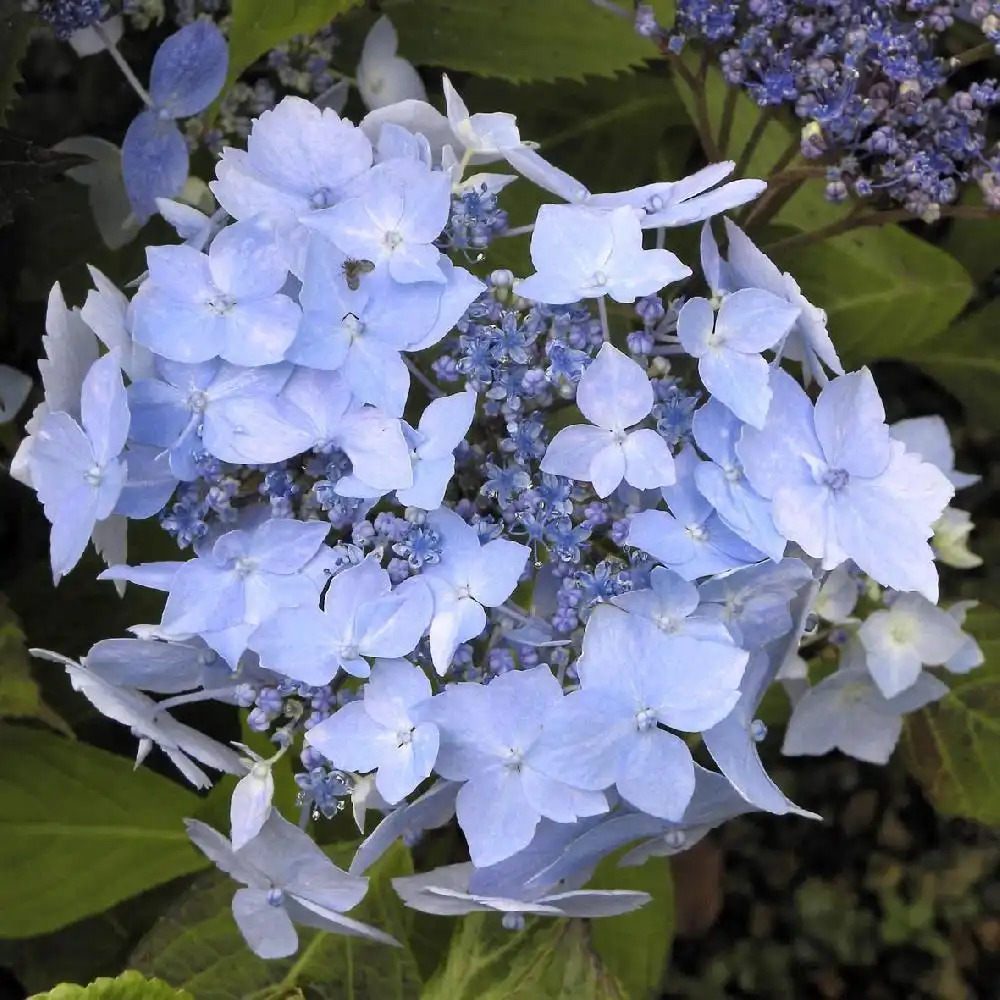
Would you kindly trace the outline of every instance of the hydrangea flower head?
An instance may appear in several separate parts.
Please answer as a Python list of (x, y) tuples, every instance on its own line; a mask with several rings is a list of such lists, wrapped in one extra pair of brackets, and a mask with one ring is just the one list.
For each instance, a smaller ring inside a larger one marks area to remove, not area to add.
[(745, 428), (737, 449), (751, 486), (773, 503), (774, 522), (779, 531), (830, 570), (849, 558), (878, 581), (899, 590), (915, 590), (932, 600), (937, 599), (938, 582), (929, 543), (932, 527), (953, 493), (953, 487), (937, 469), (906, 451), (902, 444), (892, 440), (884, 421), (884, 411), (870, 373), (866, 369), (832, 380), (823, 390), (814, 408), (802, 388), (788, 375), (778, 370), (772, 374), (773, 412), (762, 429)]
[(619, 303), (630, 303), (692, 273), (675, 255), (665, 249), (643, 250), (641, 228), (634, 212), (626, 207), (604, 212), (573, 205), (544, 205), (539, 211), (531, 241), (531, 258), (536, 272), (517, 285), (518, 294), (536, 301), (560, 304), (607, 295)]
[(624, 480), (639, 490), (669, 485), (675, 478), (673, 459), (664, 439), (654, 430), (641, 428), (627, 431), (649, 415), (654, 403), (653, 387), (640, 366), (606, 342), (577, 385), (576, 403), (591, 425), (574, 425), (562, 429), (550, 443), (541, 464), (542, 471), (592, 483), (598, 496), (604, 499)]

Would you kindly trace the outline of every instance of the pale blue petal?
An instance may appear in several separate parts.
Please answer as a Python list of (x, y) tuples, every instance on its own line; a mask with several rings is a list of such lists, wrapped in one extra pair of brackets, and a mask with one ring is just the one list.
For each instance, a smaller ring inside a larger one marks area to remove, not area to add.
[(634, 731), (623, 744), (623, 757), (620, 761), (616, 787), (625, 800), (649, 815), (664, 819), (679, 820), (683, 815), (695, 788), (694, 764), (686, 744), (676, 735), (654, 728), (642, 733)]
[(504, 539), (495, 539), (482, 547), (474, 564), (470, 569), (468, 583), (471, 596), (485, 607), (498, 607), (509, 597), (517, 585), (518, 580), (526, 565), (531, 551), (527, 546)]
[(349, 414), (344, 419), (342, 435), (339, 443), (352, 462), (354, 475), (364, 483), (374, 488), (386, 490), (410, 487), (414, 481), (409, 448), (403, 434), (400, 420), (372, 407), (366, 407), (362, 410)]
[(689, 562), (694, 559), (697, 549), (688, 532), (672, 515), (662, 511), (650, 510), (637, 513), (629, 519), (629, 530), (627, 543), (647, 553), (665, 565), (675, 568)]
[(92, 444), (94, 459), (98, 465), (103, 466), (121, 453), (128, 435), (130, 419), (126, 393), (116, 352), (105, 355), (94, 363), (83, 382), (81, 404), (81, 414), (82, 424)]
[(209, 453), (222, 460), (236, 464), (265, 464), (283, 461), (309, 450), (317, 441), (308, 420), (296, 406), (282, 398), (265, 399), (237, 397), (220, 401), (208, 409), (205, 415), (203, 442)]
[(146, 519), (160, 512), (173, 493), (179, 481), (171, 469), (171, 458), (157, 448), (137, 445), (129, 448), (125, 453), (127, 475), (114, 508), (114, 513), (136, 519)]
[(746, 353), (756, 353), (774, 347), (790, 330), (800, 314), (799, 308), (790, 304), (787, 300), (762, 289), (747, 288), (736, 291), (725, 297), (719, 310), (716, 325), (716, 334), (727, 347)]
[(750, 484), (762, 497), (771, 498), (779, 488), (815, 482), (810, 462), (823, 462), (823, 453), (814, 429), (812, 404), (802, 387), (789, 375), (779, 369), (772, 372), (770, 384), (772, 399), (767, 422), (762, 430), (745, 427), (736, 449)]
[(430, 624), (433, 614), (433, 599), (427, 587), (414, 587), (402, 593), (390, 595), (366, 605), (359, 610), (355, 621), (358, 646), (364, 656), (381, 657), (402, 657), (411, 653)]
[(432, 400), (424, 410), (419, 422), (419, 431), (425, 438), (418, 447), (418, 455), (423, 460), (450, 458), (458, 445), (464, 438), (474, 418), (477, 399), (475, 392), (466, 391)]
[(459, 644), (477, 637), (487, 626), (487, 616), (480, 604), (470, 598), (463, 598), (444, 607), (436, 607), (429, 634), (431, 658), (436, 671), (440, 676), (445, 673)]
[(692, 431), (697, 447), (714, 462), (722, 466), (737, 465), (736, 444), (740, 437), (742, 425), (738, 418), (728, 408), (718, 401), (711, 398), (695, 412), (692, 421)]
[(273, 227), (261, 218), (256, 218), (234, 222), (224, 228), (213, 240), (209, 252), (209, 267), (215, 286), (242, 301), (258, 300), (274, 295), (282, 289), (288, 277), (287, 262)]
[(302, 522), (286, 518), (272, 518), (266, 520), (253, 531), (247, 547), (248, 554), (259, 561), (261, 568), (271, 573), (291, 574), (302, 568), (309, 560), (315, 556), (330, 530), (330, 525), (320, 521)]
[(290, 918), (283, 906), (271, 906), (268, 901), (268, 889), (239, 889), (232, 899), (232, 913), (241, 933), (252, 951), (261, 958), (268, 959), (280, 958), (294, 954), (298, 947), (298, 936)]
[(544, 774), (584, 791), (602, 791), (616, 782), (629, 739), (635, 734), (634, 708), (614, 692), (605, 687), (592, 690), (580, 690), (569, 694), (555, 707), (531, 753), (531, 765)]
[(282, 608), (260, 625), (249, 639), (249, 647), (259, 654), (262, 666), (311, 685), (328, 684), (336, 675), (341, 666), (341, 658), (331, 640), (327, 618), (316, 607)]
[(393, 751), (382, 758), (375, 780), (376, 788), (388, 804), (392, 805), (402, 800), (431, 774), (439, 750), (439, 730), (432, 724), (426, 723), (414, 727), (409, 742), (398, 746), (393, 733)]
[(772, 395), (769, 383), (769, 366), (761, 356), (754, 354), (745, 354), (727, 347), (715, 347), (700, 358), (698, 370), (706, 389), (718, 400), (726, 405), (741, 420), (755, 428), (762, 428), (765, 424)]
[(439, 827), (449, 822), (454, 814), (454, 804), (460, 785), (456, 782), (438, 781), (425, 793), (409, 804), (402, 805), (388, 814), (368, 837), (361, 843), (349, 868), (351, 874), (360, 875), (379, 859), (398, 839), (407, 835), (418, 835), (425, 830)]
[(695, 297), (686, 301), (679, 311), (677, 319), (677, 334), (685, 351), (693, 357), (700, 358), (708, 351), (713, 333), (715, 321), (715, 313), (709, 300), (702, 297)]
[(218, 353), (235, 364), (251, 367), (274, 364), (283, 360), (296, 335), (300, 319), (299, 306), (284, 295), (279, 294), (268, 298), (236, 305), (221, 318), (224, 332), (224, 342)]
[(786, 539), (775, 527), (771, 511), (771, 503), (760, 497), (742, 480), (732, 481), (719, 466), (709, 463), (704, 463), (695, 470), (695, 480), (700, 492), (712, 505), (728, 527), (750, 545), (763, 552), (776, 562), (780, 561), (786, 547)]
[(125, 185), (134, 213), (140, 222), (144, 222), (157, 212), (156, 198), (173, 198), (181, 192), (188, 177), (189, 157), (186, 141), (175, 123), (170, 120), (160, 118), (154, 110), (139, 113), (126, 132), (122, 145), (122, 168)]
[(234, 574), (218, 570), (208, 565), (200, 558), (183, 564), (173, 578), (160, 625), (166, 634), (186, 635), (238, 625), (242, 620), (245, 608), (243, 582)]
[(354, 701), (343, 706), (326, 719), (310, 729), (306, 735), (306, 743), (319, 751), (336, 767), (363, 773), (372, 771), (397, 751), (396, 734), (375, 722), (367, 713), (362, 701)]
[(652, 489), (671, 485), (676, 479), (673, 458), (665, 441), (656, 431), (649, 429), (639, 429), (629, 433), (622, 447), (626, 463), (625, 478), (628, 483), (638, 489)]
[(456, 808), (458, 820), (467, 841), (472, 862), (478, 867), (485, 867), (506, 859), (530, 843), (540, 817), (539, 813), (531, 807), (524, 795), (519, 772), (498, 765), (468, 781), (458, 793)]
[(590, 480), (592, 462), (598, 453), (613, 443), (612, 431), (589, 425), (570, 425), (560, 430), (548, 445), (540, 466), (542, 471), (548, 473), (586, 482)]
[(843, 469), (854, 475), (868, 478), (880, 475), (888, 466), (891, 455), (889, 428), (885, 425), (884, 408), (870, 372), (866, 369), (841, 376), (828, 383), (820, 394), (815, 407), (815, 429), (827, 462), (834, 469)]
[(583, 415), (593, 424), (607, 430), (623, 430), (636, 424), (648, 415), (653, 405), (654, 397), (652, 385), (640, 366), (609, 343), (605, 343), (582, 376), (577, 387), (576, 402)]
[(253, 766), (249, 773), (239, 780), (233, 792), (230, 805), (231, 841), (234, 850), (239, 850), (257, 835), (269, 816), (274, 792), (274, 783), (270, 766), (265, 763)]
[(225, 82), (228, 66), (228, 46), (222, 33), (211, 20), (201, 18), (183, 27), (165, 40), (156, 52), (150, 73), (149, 92), (155, 106), (165, 110), (174, 118), (188, 117), (200, 113), (216, 98)]
[(590, 464), (590, 470), (588, 478), (592, 482), (594, 490), (598, 497), (603, 499), (610, 495), (621, 483), (624, 477), (626, 469), (626, 458), (623, 446), (613, 441), (594, 456)]
[(702, 734), (705, 746), (723, 773), (746, 800), (759, 808), (777, 814), (795, 813), (810, 818), (819, 818), (791, 802), (765, 772), (751, 730), (751, 724), (759, 701), (777, 670), (777, 664), (770, 662), (766, 654), (760, 653), (753, 657), (744, 680), (740, 701), (727, 718)]

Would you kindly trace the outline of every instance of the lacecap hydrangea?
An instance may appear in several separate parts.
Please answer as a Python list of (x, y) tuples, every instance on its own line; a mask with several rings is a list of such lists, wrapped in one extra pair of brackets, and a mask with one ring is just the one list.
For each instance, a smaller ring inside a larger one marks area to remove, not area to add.
[[(189, 820), (191, 840), (238, 883), (232, 911), (251, 948), (268, 958), (295, 951), (298, 925), (392, 941), (346, 914), (365, 896), (365, 873), (391, 845), (458, 820), (470, 861), (395, 881), (408, 906), (441, 914), (496, 910), (514, 927), (520, 914), (598, 916), (641, 907), (645, 893), (586, 889), (597, 862), (627, 844), (626, 864), (684, 849), (727, 818), (753, 810), (807, 815), (768, 778), (755, 747), (766, 733), (756, 709), (772, 683), (784, 684), (794, 703), (784, 752), (817, 755), (835, 747), (865, 760), (886, 761), (905, 715), (944, 694), (938, 670), (969, 671), (982, 657), (962, 626), (967, 605), (939, 609), (935, 530), (955, 532), (951, 496), (972, 478), (955, 472), (945, 426), (933, 417), (889, 427), (870, 372), (844, 372), (820, 309), (728, 219), (711, 220), (761, 194), (760, 181), (727, 181), (731, 162), (626, 192), (594, 193), (541, 157), (508, 113), (471, 113), (446, 78), (447, 116), (412, 98), (374, 110), (359, 125), (293, 97), (256, 119), (245, 149), (226, 149), (211, 188), (221, 210), (176, 245), (149, 247), (146, 270), (131, 300), (98, 272), (83, 308), (67, 308), (57, 285), (50, 296), (41, 372), (45, 389), (13, 468), (37, 492), (52, 525), (51, 564), (58, 581), (92, 543), (109, 565), (101, 578), (164, 592), (161, 620), (98, 643), (79, 663), (39, 650), (64, 666), (75, 689), (139, 738), (139, 760), (158, 747), (193, 785), (209, 785), (205, 768), (238, 775), (228, 836)], [(531, 275), (489, 270), (490, 243), (508, 237), (502, 190), (517, 179), (555, 195), (530, 228)], [(237, 707), (275, 743), (270, 758), (223, 745), (171, 717), (173, 707), (211, 698)], [(349, 804), (363, 832), (368, 810), (382, 815), (345, 873), (314, 845), (307, 830)], [(178, 545), (175, 561), (129, 564), (125, 538), (132, 519), (156, 519)], [(300, 814), (284, 818), (273, 805), (276, 760), (293, 754)], [(702, 223), (700, 276), (668, 249), (670, 227)], [(839, 651), (840, 668), (810, 687), (808, 660), (819, 644)], [(701, 739), (717, 770), (694, 763), (693, 740)]]

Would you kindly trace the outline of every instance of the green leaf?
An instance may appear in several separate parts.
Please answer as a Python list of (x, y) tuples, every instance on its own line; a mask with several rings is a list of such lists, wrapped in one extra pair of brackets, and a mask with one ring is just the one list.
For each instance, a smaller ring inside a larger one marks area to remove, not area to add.
[(1000, 418), (1000, 299), (995, 299), (984, 307), (971, 313), (946, 330), (923, 343), (916, 350), (905, 355), (905, 359), (917, 365), (951, 392), (965, 406), (967, 423), (994, 431)]
[[(141, 942), (130, 962), (135, 968), (187, 990), (197, 1000), (282, 1000), (298, 991), (315, 1000), (415, 1000), (420, 994), (421, 981), (414, 958), (406, 946), (413, 917), (391, 887), (389, 879), (413, 873), (409, 852), (398, 843), (369, 874), (371, 881), (366, 899), (349, 916), (386, 930), (404, 945), (399, 949), (374, 942), (300, 928), (298, 954), (286, 959), (261, 960), (249, 951), (231, 916), (231, 899), (238, 886), (230, 879), (216, 872), (199, 879)], [(339, 846), (328, 851), (340, 865), (346, 864), (354, 850)]]
[(52, 931), (168, 880), (205, 867), (206, 859), (189, 844), (181, 819), (194, 813), (199, 801), (195, 795), (144, 768), (134, 772), (129, 760), (50, 733), (18, 726), (0, 725), (0, 871), (30, 871), (30, 877), (0, 879), (0, 937), (21, 938)]
[(581, 80), (586, 76), (609, 76), (656, 57), (655, 46), (635, 34), (629, 21), (584, 0), (459, 0), (385, 0), (380, 6), (396, 27), (400, 40), (400, 54), (419, 65), (441, 66), (450, 71), (466, 71), (480, 76), (497, 77), (515, 82), (569, 79)]
[(946, 814), (961, 816), (991, 826), (1000, 824), (1000, 712), (1000, 610), (977, 608), (969, 613), (965, 627), (979, 642), (985, 656), (984, 664), (965, 675), (943, 677), (952, 690), (943, 699), (906, 718), (902, 747), (905, 762), (937, 809)]
[(24, 633), (16, 616), (9, 607), (6, 596), (0, 594), (0, 718), (27, 718), (39, 720), (72, 738), (73, 734), (66, 722), (44, 702), (38, 686), (32, 674), (30, 659), (27, 652)]
[(223, 90), (224, 94), (245, 69), (260, 56), (300, 34), (311, 35), (357, 4), (360, 0), (257, 0), (233, 0), (229, 34), (229, 63), (227, 80)]
[(916, 347), (943, 331), (959, 314), (974, 291), (968, 273), (949, 254), (896, 226), (877, 229), (860, 230), (815, 244), (773, 253), (775, 262), (794, 276), (811, 302), (827, 311), (831, 335), (844, 363), (849, 368), (881, 358), (908, 358)]
[(606, 968), (617, 978), (630, 1000), (654, 1000), (659, 997), (669, 962), (674, 926), (674, 906), (673, 883), (669, 858), (655, 856), (639, 867), (617, 867), (617, 855), (605, 860), (598, 868), (588, 887), (598, 889), (623, 889), (647, 892), (653, 897), (649, 903), (632, 913), (594, 920), (590, 926), (594, 949)]
[(20, 63), (28, 46), (30, 29), (32, 18), (24, 12), (19, 0), (0, 0), (0, 126), (5, 125), (7, 113), (16, 96), (16, 86), (20, 81)]
[(460, 919), (445, 964), (421, 995), (421, 1000), (576, 1000), (632, 1000), (599, 960), (591, 942), (589, 925), (580, 920), (529, 919), (523, 930), (514, 932), (503, 929), (499, 913), (476, 913)]
[(148, 979), (134, 971), (128, 971), (115, 978), (99, 978), (86, 987), (68, 984), (62, 984), (45, 993), (35, 995), (31, 1000), (191, 1000), (190, 994), (175, 989), (158, 979)]

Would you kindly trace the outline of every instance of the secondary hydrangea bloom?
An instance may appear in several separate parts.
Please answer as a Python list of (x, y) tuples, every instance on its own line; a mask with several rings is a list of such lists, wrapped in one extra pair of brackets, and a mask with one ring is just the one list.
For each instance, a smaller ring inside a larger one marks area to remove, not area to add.
[(375, 772), (375, 788), (389, 806), (398, 803), (430, 775), (437, 757), (440, 737), (438, 728), (433, 722), (421, 721), (418, 706), (430, 699), (432, 691), (425, 672), (403, 659), (382, 659), (375, 662), (361, 700), (351, 702), (309, 731), (307, 744), (315, 748), (335, 766), (363, 773)]
[(388, 658), (404, 656), (411, 653), (430, 622), (433, 603), (427, 588), (418, 586), (400, 587), (394, 593), (389, 575), (372, 556), (345, 570), (331, 580), (324, 593), (324, 610), (309, 605), (284, 607), (266, 620), (250, 639), (250, 645), (259, 655), (263, 666), (311, 685), (327, 684), (340, 671), (359, 677), (367, 677), (371, 669), (366, 657)]
[(164, 41), (154, 57), (149, 82), (149, 107), (135, 118), (127, 130), (122, 146), (121, 161), (125, 185), (135, 215), (143, 222), (157, 211), (156, 199), (160, 197), (172, 198), (181, 192), (188, 177), (189, 159), (187, 144), (174, 120), (199, 114), (217, 97), (226, 79), (228, 64), (228, 47), (224, 36), (211, 20), (201, 19), (183, 27)]
[(593, 425), (575, 425), (562, 429), (550, 443), (541, 464), (542, 471), (592, 483), (599, 498), (607, 497), (624, 480), (638, 489), (650, 489), (671, 484), (675, 477), (672, 457), (665, 441), (655, 430), (647, 429), (626, 430), (647, 418), (653, 406), (654, 396), (652, 385), (640, 366), (609, 344), (604, 344), (595, 359), (581, 378), (577, 388), (576, 401), (581, 412)]
[(925, 666), (940, 666), (946, 664), (959, 650), (965, 638), (958, 623), (948, 612), (934, 605), (919, 593), (895, 595), (887, 609), (873, 612), (859, 628), (858, 637), (865, 651), (867, 666), (883, 695), (891, 699), (914, 684)]
[(564, 823), (606, 811), (607, 802), (600, 788), (581, 788), (544, 772), (537, 756), (545, 724), (553, 713), (558, 713), (563, 699), (562, 687), (546, 665), (501, 675), (489, 685), (457, 684), (425, 706), (421, 716), (437, 722), (444, 736), (436, 769), (446, 779), (463, 782), (456, 801), (457, 816), (468, 843), (474, 865), (484, 868), (504, 860), (530, 844), (542, 816)]
[(901, 734), (903, 715), (917, 710), (947, 694), (948, 689), (938, 678), (923, 672), (904, 690), (889, 699), (885, 696), (865, 669), (855, 667), (840, 670), (809, 689), (795, 705), (781, 751), (787, 755), (821, 755), (837, 749), (860, 760), (882, 764), (887, 762)]
[[(581, 689), (566, 696), (553, 711), (537, 751), (537, 768), (549, 776), (584, 790), (602, 790), (613, 785), (626, 801), (654, 817), (680, 819), (694, 791), (694, 767), (687, 745), (665, 727), (689, 731), (706, 729), (726, 716), (735, 704), (748, 654), (728, 644), (664, 633), (653, 621), (610, 607), (598, 607), (588, 623), (578, 667)], [(697, 679), (688, 672), (690, 663), (698, 663)]]
[(481, 546), (478, 532), (445, 507), (427, 515), (426, 523), (442, 540), (441, 556), (420, 575), (433, 594), (433, 615), (429, 628), (429, 647), (433, 664), (439, 674), (445, 673), (459, 644), (478, 636), (488, 624), (485, 608), (499, 607), (511, 595), (527, 561), (529, 550), (521, 544), (502, 539), (495, 539)]
[(178, 362), (195, 363), (219, 357), (239, 365), (257, 366), (281, 361), (296, 335), (301, 313), (298, 305), (281, 292), (287, 278), (287, 268), (271, 228), (259, 220), (235, 223), (215, 237), (207, 255), (186, 246), (150, 248), (148, 252), (149, 276), (137, 293), (133, 307), (136, 340), (162, 357)]
[(772, 375), (773, 411), (763, 429), (745, 428), (737, 449), (750, 483), (762, 496), (773, 501), (774, 522), (779, 531), (830, 570), (849, 558), (878, 581), (899, 590), (916, 590), (932, 601), (937, 601), (938, 581), (929, 544), (932, 528), (953, 493), (953, 487), (936, 468), (907, 452), (902, 444), (891, 439), (884, 421), (884, 409), (868, 369), (829, 382), (814, 406), (799, 385), (780, 369)]
[(290, 270), (301, 274), (310, 235), (303, 222), (339, 201), (349, 183), (366, 172), (372, 164), (372, 145), (363, 132), (330, 109), (321, 110), (304, 99), (289, 96), (254, 121), (245, 151), (227, 147), (219, 163), (216, 180), (209, 185), (220, 205), (233, 217), (243, 221), (261, 215), (276, 227)]
[(45, 414), (34, 433), (34, 444), (28, 457), (31, 480), (52, 525), (51, 564), (56, 582), (78, 562), (98, 522), (110, 517), (121, 495), (126, 475), (126, 466), (121, 456), (127, 440), (130, 418), (125, 388), (115, 354), (108, 354), (93, 364), (83, 381), (79, 423), (66, 412), (58, 411)]
[(413, 65), (397, 54), (398, 37), (389, 17), (382, 16), (375, 22), (365, 39), (356, 74), (358, 90), (367, 108), (372, 111), (405, 100), (416, 100), (425, 101), (427, 96), (425, 87)]
[[(756, 197), (764, 182), (731, 181), (728, 161), (627, 191), (594, 194), (537, 153), (510, 113), (471, 111), (445, 80), (446, 117), (421, 99), (384, 18), (370, 32), (357, 79), (371, 105), (406, 83), (403, 99), (372, 110), (359, 127), (300, 99), (287, 99), (252, 123), (246, 150), (224, 150), (213, 187), (222, 208), (205, 212), (160, 198), (157, 204), (182, 244), (148, 249), (149, 270), (130, 299), (97, 271), (83, 310), (68, 309), (57, 285), (50, 296), (40, 373), (44, 390), (11, 471), (39, 493), (52, 524), (52, 565), (65, 572), (92, 538), (117, 586), (129, 581), (166, 595), (160, 620), (95, 645), (81, 664), (54, 654), (84, 698), (138, 736), (140, 761), (156, 744), (196, 787), (209, 784), (208, 767), (238, 775), (228, 809), (231, 840), (191, 822), (193, 842), (240, 883), (232, 911), (251, 948), (265, 958), (291, 954), (299, 925), (392, 941), (344, 914), (364, 897), (364, 878), (398, 841), (433, 840), (418, 860), (464, 836), (451, 865), (394, 881), (405, 903), (435, 913), (499, 912), (512, 930), (529, 914), (596, 917), (642, 906), (646, 894), (587, 888), (602, 858), (622, 850), (624, 865), (684, 850), (721, 822), (754, 809), (807, 816), (769, 777), (758, 751), (760, 702), (780, 682), (796, 706), (786, 750), (817, 754), (834, 745), (875, 760), (887, 757), (905, 714), (942, 690), (926, 669), (973, 670), (984, 654), (965, 628), (966, 602), (937, 610), (933, 551), (955, 563), (965, 527), (944, 507), (959, 478), (943, 423), (888, 428), (868, 371), (843, 376), (821, 312), (730, 223), (728, 261), (703, 226), (700, 283), (660, 294), (691, 271), (666, 249), (645, 250), (642, 232), (699, 222)], [(532, 229), (533, 276), (489, 269), (494, 240), (509, 231), (505, 200), (512, 173), (477, 173), (470, 165), (498, 161), (570, 203), (543, 207)], [(269, 755), (225, 746), (170, 717), (174, 708), (212, 701), (240, 710), (242, 728), (274, 744)], [(382, 814), (343, 873), (314, 844), (348, 805), (362, 836), (369, 812)], [(151, 563), (128, 545), (128, 519), (154, 519), (178, 547), (177, 558)], [(784, 368), (791, 358), (822, 385), (815, 405)], [(698, 766), (680, 732), (701, 741), (713, 766)], [(297, 801), (294, 815), (282, 816), (289, 763)], [(832, 677), (810, 688), (815, 662), (839, 664)], [(181, 89), (172, 109), (187, 110), (194, 91)]]
[(641, 229), (634, 212), (626, 207), (604, 212), (577, 206), (543, 205), (539, 212), (531, 240), (531, 260), (537, 272), (519, 283), (516, 291), (523, 297), (556, 304), (571, 303), (581, 299), (609, 296), (617, 302), (631, 303), (691, 274), (675, 255), (665, 249), (643, 250)]
[(188, 834), (195, 845), (221, 869), (245, 886), (235, 893), (232, 903), (233, 916), (249, 947), (261, 958), (279, 958), (296, 952), (298, 940), (294, 924), (315, 928), (324, 932), (363, 937), (393, 945), (399, 944), (391, 936), (344, 915), (363, 899), (367, 889), (367, 879), (343, 872), (332, 863), (307, 835), (276, 813), (272, 814), (257, 837), (238, 849), (209, 826), (196, 820), (186, 820)]
[(699, 374), (707, 390), (743, 421), (758, 428), (764, 425), (770, 401), (769, 368), (759, 352), (773, 347), (786, 335), (798, 317), (800, 311), (771, 293), (758, 288), (746, 288), (724, 296), (717, 310), (709, 299), (698, 297), (687, 300), (677, 316), (677, 334), (686, 351), (699, 361)]

